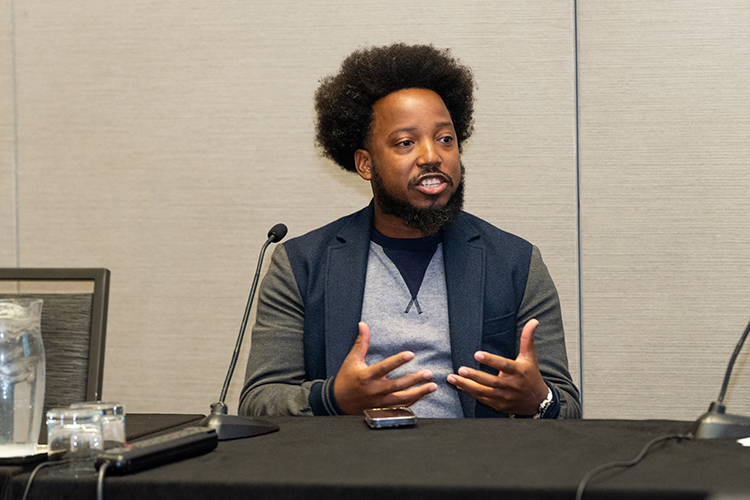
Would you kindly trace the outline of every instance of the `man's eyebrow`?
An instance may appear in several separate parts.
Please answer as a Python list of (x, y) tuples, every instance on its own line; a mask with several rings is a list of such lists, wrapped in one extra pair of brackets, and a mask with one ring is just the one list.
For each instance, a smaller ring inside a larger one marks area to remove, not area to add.
[(403, 132), (412, 132), (418, 129), (417, 128), (416, 126), (412, 126), (414, 127), (406, 127), (400, 128), (392, 132), (387, 136), (389, 137), (395, 134)]
[[(419, 127), (414, 126), (410, 127), (405, 127), (395, 130), (388, 135), (389, 137), (392, 135), (403, 132), (411, 132), (415, 131)], [(452, 127), (453, 123), (449, 121), (435, 123), (435, 128)]]

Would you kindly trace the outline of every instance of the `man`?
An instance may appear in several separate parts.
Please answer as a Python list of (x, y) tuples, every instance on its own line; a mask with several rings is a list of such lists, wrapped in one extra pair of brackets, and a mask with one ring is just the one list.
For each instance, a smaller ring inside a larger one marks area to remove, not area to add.
[(500, 417), (575, 418), (580, 416), (578, 393), (568, 372), (560, 308), (556, 290), (536, 247), (462, 211), (464, 169), (460, 159), (461, 146), (473, 131), (473, 74), (444, 51), (428, 46), (393, 45), (360, 50), (347, 57), (337, 75), (324, 79), (316, 94), (317, 140), (327, 157), (371, 183), (374, 198), (368, 208), (278, 246), (261, 288), (246, 379), (241, 397), (240, 413), (254, 415), (360, 415), (365, 408), (410, 405), (419, 417)]

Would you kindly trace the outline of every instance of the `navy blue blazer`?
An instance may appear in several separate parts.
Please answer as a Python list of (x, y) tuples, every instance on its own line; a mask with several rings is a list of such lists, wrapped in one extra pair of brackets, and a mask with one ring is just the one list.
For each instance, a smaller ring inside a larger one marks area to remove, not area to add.
[[(463, 366), (492, 371), (474, 359), (474, 352), (482, 350), (513, 359), (518, 355), (521, 328), (530, 319), (535, 318), (541, 321), (535, 332), (535, 346), (542, 376), (553, 391), (558, 412), (561, 395), (563, 406), (578, 406), (578, 393), (568, 373), (562, 322), (556, 290), (543, 264), (542, 291), (540, 297), (527, 297), (532, 303), (521, 312), (527, 288), (533, 246), (528, 242), (463, 211), (443, 233), (443, 250), (448, 300), (451, 352), (454, 371)], [(284, 244), (304, 306), (304, 362), (308, 380), (330, 379), (335, 376), (357, 337), (363, 302), (373, 211), (372, 203), (364, 209), (304, 235), (290, 240)], [(465, 417), (497, 417), (506, 415), (478, 402), (465, 392), (458, 392)], [(310, 396), (313, 413), (322, 414), (323, 383), (313, 385)], [(575, 415), (581, 410), (572, 408)]]

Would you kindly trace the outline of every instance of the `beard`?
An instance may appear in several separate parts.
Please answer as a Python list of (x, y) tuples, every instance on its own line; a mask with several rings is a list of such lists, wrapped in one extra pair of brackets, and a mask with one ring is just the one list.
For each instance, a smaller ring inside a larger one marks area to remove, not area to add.
[(392, 195), (385, 186), (376, 166), (373, 162), (371, 170), (372, 176), (371, 180), (374, 196), (384, 214), (395, 216), (402, 220), (407, 227), (418, 230), (425, 236), (431, 235), (447, 227), (457, 218), (463, 207), (464, 199), (464, 184), (465, 170), (462, 162), (461, 167), (461, 178), (455, 191), (444, 205), (435, 205), (427, 207), (417, 207)]

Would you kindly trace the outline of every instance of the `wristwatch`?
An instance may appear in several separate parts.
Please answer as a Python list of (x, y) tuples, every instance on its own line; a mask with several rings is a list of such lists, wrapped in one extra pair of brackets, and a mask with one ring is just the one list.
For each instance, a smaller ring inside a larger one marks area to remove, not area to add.
[(535, 419), (539, 419), (543, 417), (547, 410), (551, 406), (553, 399), (553, 394), (550, 388), (548, 386), (548, 392), (547, 396), (540, 404), (537, 413), (532, 417)]

